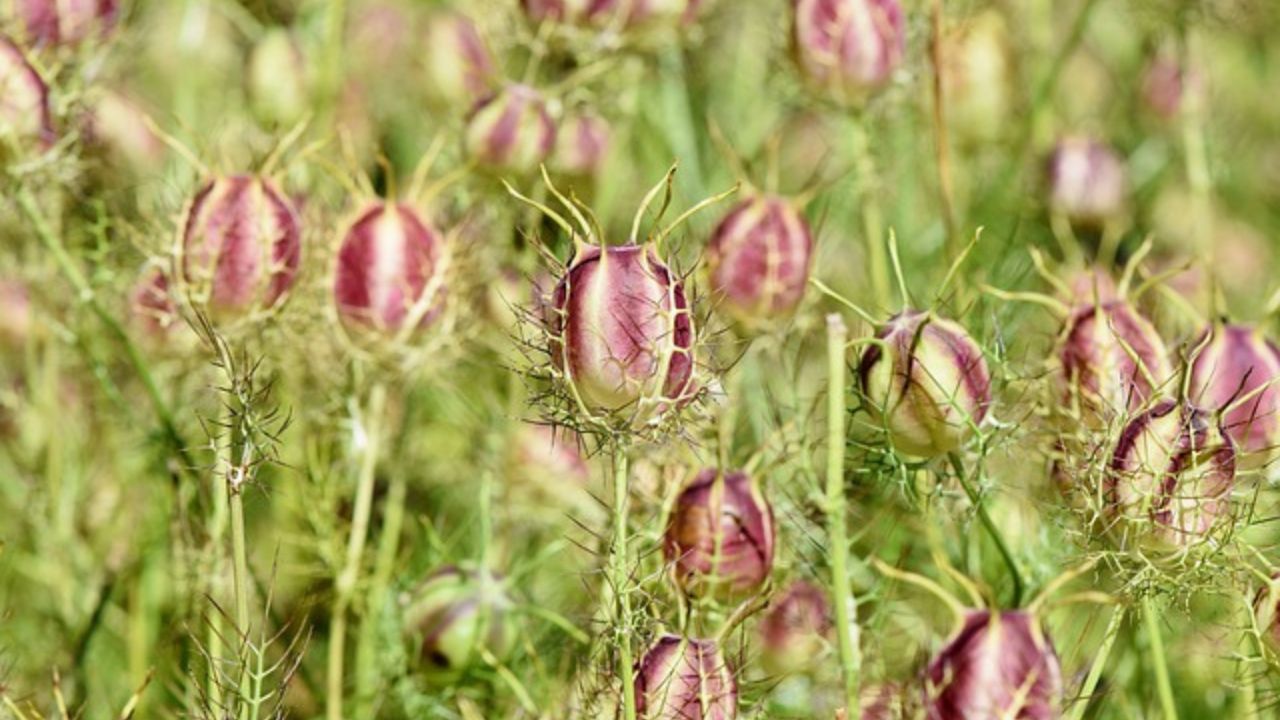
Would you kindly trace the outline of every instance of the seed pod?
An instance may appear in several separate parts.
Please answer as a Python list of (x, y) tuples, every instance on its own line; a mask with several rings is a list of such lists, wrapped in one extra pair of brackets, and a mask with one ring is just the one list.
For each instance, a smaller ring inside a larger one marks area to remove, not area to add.
[(127, 169), (139, 172), (157, 171), (163, 164), (166, 154), (166, 147), (161, 139), (147, 124), (145, 111), (131, 99), (117, 92), (107, 91), (92, 99), (85, 118), (84, 133), (87, 141), (95, 148)]
[(510, 85), (480, 102), (471, 114), (465, 132), (465, 143), (468, 154), (482, 166), (499, 173), (526, 174), (535, 170), (552, 153), (556, 140), (556, 129), (542, 96), (534, 89), (525, 85)]
[(669, 634), (660, 637), (637, 664), (634, 681), (638, 715), (641, 720), (734, 720), (737, 716), (737, 684), (732, 672), (715, 641), (684, 638)]
[(942, 39), (940, 47), (942, 88), (948, 121), (962, 141), (975, 143), (994, 140), (1007, 128), (1011, 94), (1010, 46), (1004, 20), (996, 11), (988, 10), (949, 31)]
[(254, 47), (249, 58), (247, 72), (247, 89), (252, 110), (259, 121), (268, 126), (292, 126), (300, 121), (309, 109), (309, 84), (307, 63), (301, 47), (286, 28), (274, 28), (267, 31)]
[(741, 324), (752, 327), (790, 314), (802, 299), (808, 281), (813, 244), (811, 232), (801, 213), (785, 199), (771, 195), (761, 195), (743, 202), (729, 212), (712, 233), (706, 259), (716, 304)]
[(846, 105), (860, 105), (872, 94), (887, 85), (902, 61), (905, 49), (905, 29), (903, 11), (899, 0), (795, 0), (793, 51), (797, 65), (804, 79), (819, 92), (835, 102)]
[(188, 300), (215, 319), (234, 320), (277, 307), (296, 280), (301, 257), (301, 224), (292, 203), (269, 179), (248, 175), (232, 175), (213, 179), (197, 193), (188, 208), (176, 251), (179, 286)]
[(1153, 55), (1144, 74), (1142, 86), (1142, 98), (1147, 109), (1160, 120), (1169, 121), (1175, 120), (1180, 114), (1185, 106), (1199, 102), (1204, 91), (1202, 75), (1193, 68), (1186, 68), (1174, 53), (1167, 51), (1162, 51)]
[(1208, 535), (1229, 511), (1229, 493), (1234, 483), (1237, 453), (1229, 436), (1209, 413), (1186, 403), (1163, 401), (1130, 421), (1122, 431), (1112, 456), (1104, 487), (1104, 499), (1112, 516), (1137, 523), (1150, 523), (1151, 536), (1161, 544), (1183, 547), (1193, 544)]
[(157, 264), (148, 264), (129, 294), (129, 310), (132, 322), (148, 339), (159, 339), (165, 337), (181, 324), (181, 319), (171, 291), (168, 273)]
[(1092, 267), (1087, 269), (1074, 272), (1065, 280), (1066, 296), (1060, 298), (1074, 310), (1079, 310), (1098, 304), (1103, 304), (1120, 299), (1119, 290), (1111, 274), (1101, 267)]
[(558, 131), (555, 149), (550, 164), (555, 171), (572, 176), (596, 176), (602, 168), (608, 154), (611, 137), (610, 127), (606, 120), (597, 115), (588, 112), (574, 115), (563, 121)]
[(933, 658), (926, 669), (923, 697), (928, 720), (953, 720), (961, 718), (1025, 718), (1029, 720), (1050, 720), (1059, 717), (1063, 685), (1059, 658), (1037, 618), (1024, 611), (973, 610), (968, 613), (960, 630)]
[(403, 203), (379, 202), (359, 212), (342, 235), (334, 278), (334, 297), (339, 318), (347, 330), (353, 332), (371, 331), (383, 335), (394, 335), (406, 329), (416, 330), (428, 327), (442, 312), (446, 289), (447, 251), (443, 236), (413, 208)]
[(1110, 147), (1098, 141), (1082, 137), (1068, 137), (1059, 141), (1048, 159), (1047, 170), (1050, 208), (1070, 221), (1083, 227), (1099, 227), (1123, 213), (1127, 201), (1128, 182), (1123, 161)]
[(34, 143), (41, 148), (49, 146), (53, 139), (53, 129), (50, 111), (48, 87), (17, 46), (4, 36), (0, 35), (0, 119), (0, 141), (6, 141), (19, 145)]
[(959, 324), (918, 311), (906, 311), (890, 319), (875, 336), (880, 341), (869, 345), (862, 355), (858, 370), (861, 388), (874, 421), (885, 427), (896, 450), (920, 457), (933, 457), (956, 449), (967, 439), (986, 416), (991, 402), (990, 375), (981, 349)]
[(1098, 304), (1091, 304), (1075, 309), (1064, 325), (1057, 351), (1060, 369), (1056, 378), (1061, 399), (1090, 425), (1144, 407), (1172, 375), (1164, 344), (1154, 327), (1125, 300), (1114, 300)]
[(805, 581), (798, 581), (793, 583), (770, 607), (760, 624), (764, 667), (772, 675), (786, 675), (811, 669), (824, 654), (832, 624), (831, 611), (825, 590)]
[(25, 25), (29, 41), (35, 45), (71, 45), (80, 42), (96, 31), (106, 31), (114, 22), (118, 13), (118, 3), (114, 0), (16, 0), (18, 11)]
[(426, 55), (424, 64), (426, 89), (432, 100), (441, 106), (462, 109), (470, 108), (491, 92), (497, 84), (499, 73), (491, 51), (474, 22), (468, 16), (455, 12), (440, 12), (427, 20), (425, 44)]
[(645, 419), (653, 412), (688, 399), (693, 391), (693, 349), (695, 334), (692, 315), (681, 280), (664, 265), (651, 247), (638, 245), (598, 246), (581, 244), (551, 297), (549, 325), (552, 361), (564, 375), (578, 401), (589, 411), (616, 412), (630, 407), (634, 418)]
[(1243, 464), (1251, 468), (1260, 467), (1273, 457), (1280, 442), (1280, 350), (1254, 326), (1219, 324), (1207, 329), (1192, 346), (1191, 372), (1188, 396), (1191, 402), (1210, 411), (1223, 412), (1222, 424), (1235, 445)]
[(505, 659), (516, 643), (517, 629), (513, 615), (514, 607), (503, 586), (503, 579), (487, 570), (470, 571), (448, 566), (433, 573), (411, 592), (403, 617), (403, 632), (416, 648), (417, 667), (430, 678), (441, 680), (456, 677), (477, 662), (484, 649), (500, 660)]
[(673, 566), (673, 575), (678, 585), (687, 593), (698, 596), (724, 591), (732, 594), (754, 591), (767, 579), (773, 564), (775, 535), (772, 509), (751, 477), (742, 471), (726, 472), (715, 469), (705, 469), (677, 497), (665, 532), (663, 547), (665, 560)]

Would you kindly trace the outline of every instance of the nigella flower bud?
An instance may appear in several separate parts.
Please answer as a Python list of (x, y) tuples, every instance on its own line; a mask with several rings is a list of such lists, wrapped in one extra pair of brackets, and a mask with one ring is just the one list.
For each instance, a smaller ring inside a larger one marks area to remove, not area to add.
[(838, 103), (858, 106), (870, 95), (885, 86), (902, 61), (905, 48), (905, 29), (903, 11), (899, 0), (795, 0), (793, 50), (801, 75), (817, 90)]
[(0, 279), (0, 351), (20, 351), (25, 348), (33, 330), (32, 304), (29, 290), (26, 284), (16, 279)]
[(465, 143), (468, 154), (481, 165), (499, 173), (525, 174), (535, 170), (552, 153), (556, 140), (556, 127), (547, 109), (545, 100), (537, 90), (525, 85), (510, 85), (480, 102), (472, 113), (465, 130)]
[(715, 300), (732, 318), (747, 326), (754, 326), (786, 315), (793, 311), (803, 297), (808, 281), (813, 242), (808, 225), (800, 211), (785, 199), (772, 195), (760, 195), (743, 202), (729, 212), (714, 231), (708, 247), (707, 264)]
[(660, 637), (637, 664), (634, 681), (638, 715), (641, 720), (734, 720), (737, 716), (737, 683), (717, 644), (711, 640), (684, 638), (669, 634)]
[(470, 571), (448, 566), (435, 571), (410, 593), (403, 616), (403, 631), (414, 646), (417, 667), (430, 677), (441, 679), (455, 677), (480, 660), (482, 648), (502, 661), (516, 644), (517, 629), (514, 616), (514, 606), (503, 585), (503, 578), (487, 570)]
[(1185, 67), (1176, 55), (1169, 51), (1162, 51), (1153, 55), (1143, 77), (1142, 90), (1142, 98), (1148, 109), (1157, 117), (1166, 121), (1176, 119), (1186, 105), (1200, 101), (1204, 89), (1202, 75), (1193, 68)]
[(334, 298), (339, 317), (344, 327), (353, 332), (370, 331), (388, 335), (425, 328), (435, 320), (443, 309), (448, 261), (445, 239), (418, 211), (403, 203), (379, 202), (358, 213), (342, 235), (334, 278)]
[(693, 365), (694, 323), (682, 282), (658, 257), (652, 247), (639, 245), (599, 246), (580, 244), (551, 297), (549, 325), (552, 361), (564, 375), (578, 401), (586, 410), (610, 412), (631, 408), (634, 418), (642, 419), (661, 409), (688, 399), (693, 389)]
[(559, 173), (575, 176), (596, 176), (602, 168), (608, 153), (611, 139), (611, 131), (608, 122), (597, 115), (587, 112), (571, 116), (563, 121), (558, 129), (555, 150), (550, 163), (552, 168)]
[(705, 469), (677, 497), (666, 528), (663, 545), (665, 559), (671, 564), (675, 581), (687, 593), (700, 596), (717, 592), (742, 593), (757, 589), (768, 577), (773, 565), (775, 534), (772, 508), (750, 476), (740, 471), (726, 472), (716, 469)]
[(231, 175), (210, 180), (195, 196), (188, 207), (176, 251), (177, 280), (189, 302), (207, 312), (211, 318), (234, 320), (278, 306), (296, 280), (301, 257), (301, 225), (292, 202), (271, 180), (251, 175)]
[(169, 277), (163, 268), (155, 264), (148, 264), (129, 294), (129, 310), (132, 322), (138, 328), (150, 339), (163, 338), (175, 329), (182, 322), (171, 292)]
[(498, 80), (497, 66), (489, 47), (482, 37), (475, 23), (467, 16), (457, 12), (441, 12), (428, 19), (426, 28), (425, 49), (425, 72), (426, 90), (434, 101), (443, 106), (463, 110), (472, 106), (491, 92)]
[(276, 28), (266, 31), (250, 53), (247, 71), (247, 89), (252, 110), (259, 121), (266, 125), (291, 126), (300, 121), (309, 109), (309, 83), (307, 65), (301, 46), (286, 28)]
[(1122, 213), (1127, 202), (1128, 182), (1123, 161), (1110, 147), (1098, 141), (1082, 137), (1068, 137), (1059, 141), (1048, 159), (1047, 168), (1050, 208), (1072, 222), (1087, 227), (1100, 226)]
[(1210, 413), (1185, 403), (1163, 401), (1130, 421), (1122, 431), (1113, 453), (1104, 488), (1104, 499), (1112, 515), (1131, 521), (1152, 524), (1152, 537), (1164, 545), (1186, 546), (1201, 540), (1214, 529), (1229, 510), (1229, 495), (1236, 473), (1236, 451), (1230, 438)]
[(1154, 396), (1172, 374), (1163, 341), (1151, 323), (1125, 300), (1112, 300), (1096, 304), (1089, 304), (1074, 309), (1064, 325), (1058, 348), (1059, 372), (1057, 380), (1063, 401), (1090, 423), (1140, 409)]
[(986, 416), (991, 402), (990, 375), (981, 349), (959, 324), (918, 311), (906, 311), (890, 319), (875, 335), (878, 341), (868, 346), (861, 358), (858, 370), (860, 385), (874, 421), (886, 429), (895, 449), (918, 457), (933, 457), (956, 449), (967, 439)]
[(4, 36), (0, 34), (0, 99), (0, 146), (11, 143), (21, 145), (33, 143), (45, 148), (53, 140), (53, 132), (49, 101), (48, 87), (17, 46)]
[(105, 30), (114, 22), (118, 12), (118, 3), (114, 0), (17, 0), (18, 11), (26, 27), (29, 40), (36, 45), (76, 44), (97, 30)]
[(147, 124), (145, 111), (131, 99), (117, 92), (106, 91), (91, 101), (84, 122), (84, 135), (93, 147), (100, 150), (112, 160), (118, 160), (125, 168), (139, 172), (158, 170), (165, 160), (166, 147), (161, 139)]
[(1274, 456), (1280, 441), (1280, 350), (1254, 326), (1221, 324), (1210, 328), (1192, 345), (1191, 374), (1188, 395), (1191, 402), (1208, 410), (1223, 412), (1222, 423), (1248, 467), (1258, 467)]
[(1111, 275), (1105, 270), (1098, 266), (1073, 273), (1065, 280), (1066, 296), (1061, 298), (1074, 310), (1082, 309), (1096, 304), (1111, 302), (1120, 298), (1119, 289)]
[(954, 720), (964, 718), (1025, 718), (1031, 720), (1050, 720), (1059, 717), (1063, 684), (1059, 658), (1038, 619), (1024, 611), (973, 610), (968, 613), (959, 631), (933, 658), (926, 669), (923, 699), (928, 720)]
[(832, 626), (831, 611), (825, 590), (805, 581), (796, 581), (772, 604), (760, 624), (764, 667), (772, 675), (785, 675), (811, 669), (827, 649), (827, 638)]

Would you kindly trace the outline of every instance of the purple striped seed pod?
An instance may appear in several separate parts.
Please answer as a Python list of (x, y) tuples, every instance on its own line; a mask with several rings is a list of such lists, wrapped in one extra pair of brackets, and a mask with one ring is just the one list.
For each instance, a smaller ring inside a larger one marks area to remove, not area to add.
[(28, 39), (32, 44), (40, 46), (73, 45), (86, 39), (92, 34), (109, 29), (115, 22), (119, 10), (117, 0), (15, 0), (19, 14), (26, 28)]
[(536, 170), (550, 155), (555, 146), (557, 131), (543, 98), (537, 90), (525, 85), (509, 85), (479, 103), (470, 116), (465, 132), (465, 144), (468, 154), (479, 164), (498, 173), (526, 174)]
[(1129, 188), (1126, 170), (1123, 161), (1112, 148), (1099, 141), (1083, 137), (1065, 137), (1058, 142), (1047, 160), (1048, 202), (1052, 211), (1083, 227), (1099, 227), (1123, 213), (1127, 202)]
[(872, 94), (888, 84), (893, 74), (902, 62), (905, 50), (905, 27), (903, 10), (899, 0), (795, 0), (793, 52), (800, 73), (815, 90), (835, 102), (845, 105), (859, 106)]
[(48, 87), (17, 46), (4, 36), (0, 34), (0, 139), (22, 145), (33, 142), (42, 149), (53, 142), (53, 130)]
[(639, 720), (734, 720), (737, 716), (737, 684), (732, 670), (724, 658), (717, 644), (712, 640), (684, 638), (668, 634), (659, 638), (636, 665), (634, 682)]
[(342, 235), (334, 277), (334, 299), (339, 318), (347, 331), (394, 335), (406, 329), (425, 329), (442, 313), (446, 287), (447, 256), (444, 237), (416, 210), (404, 203), (378, 202), (359, 212)]
[(658, 257), (651, 247), (637, 245), (599, 246), (581, 244), (552, 294), (548, 319), (553, 363), (564, 375), (579, 403), (589, 411), (612, 412), (631, 408), (634, 417), (641, 418), (688, 399), (694, 391), (693, 352), (695, 333), (692, 315), (682, 282)]
[(1165, 345), (1153, 325), (1125, 300), (1114, 300), (1077, 307), (1065, 323), (1058, 345), (1059, 372), (1055, 376), (1060, 398), (1091, 426), (1138, 410), (1146, 405), (1172, 376)]
[(181, 325), (181, 318), (171, 290), (169, 276), (165, 269), (156, 264), (148, 264), (129, 294), (129, 312), (133, 325), (140, 330), (146, 338), (156, 340), (164, 338)]
[(301, 258), (301, 222), (290, 199), (269, 179), (243, 174), (220, 177), (209, 182), (195, 195), (188, 208), (176, 251), (179, 284), (189, 302), (202, 309), (213, 319), (234, 320), (279, 306), (296, 280)]
[(1038, 619), (1024, 611), (973, 610), (968, 613), (960, 630), (931, 660), (925, 672), (923, 698), (928, 720), (954, 720), (985, 718), (1016, 718), (1028, 720), (1053, 720), (1059, 717), (1063, 690), (1063, 681), (1059, 658)]
[(1104, 499), (1112, 515), (1123, 520), (1151, 524), (1151, 536), (1161, 544), (1182, 548), (1204, 539), (1229, 512), (1229, 496), (1236, 473), (1236, 452), (1230, 437), (1209, 413), (1186, 403), (1163, 401), (1130, 421), (1122, 431), (1114, 450), (1104, 485)]
[(247, 68), (246, 87), (252, 112), (260, 122), (268, 126), (293, 126), (305, 116), (310, 106), (310, 86), (307, 60), (297, 39), (285, 28), (274, 28), (265, 32), (250, 53)]
[(440, 12), (429, 18), (426, 27), (424, 69), (427, 92), (433, 101), (444, 107), (463, 109), (472, 107), (491, 93), (498, 84), (499, 74), (492, 52), (472, 19), (458, 12)]
[(1218, 324), (1203, 332), (1192, 346), (1191, 374), (1187, 398), (1196, 405), (1223, 414), (1222, 423), (1235, 445), (1243, 466), (1258, 468), (1274, 457), (1280, 442), (1280, 349), (1256, 327), (1248, 325)]
[(514, 615), (514, 604), (506, 593), (502, 577), (487, 570), (473, 571), (447, 566), (434, 572), (410, 593), (403, 617), (403, 632), (414, 648), (414, 666), (430, 679), (443, 680), (454, 678), (479, 661), (484, 650), (499, 660), (505, 659), (516, 644), (518, 631)]
[(790, 585), (782, 595), (772, 603), (760, 623), (763, 666), (772, 675), (787, 675), (811, 669), (823, 656), (832, 626), (832, 616), (827, 594), (823, 589), (804, 581), (796, 581)]
[(563, 121), (558, 129), (555, 149), (550, 162), (552, 169), (566, 175), (582, 177), (595, 177), (601, 170), (609, 152), (611, 136), (611, 129), (607, 121), (601, 117), (589, 112), (572, 115)]
[(742, 471), (725, 472), (717, 469), (705, 469), (677, 497), (664, 534), (663, 551), (677, 584), (689, 595), (701, 596), (723, 592), (738, 594), (749, 592), (760, 587), (768, 577), (773, 565), (775, 536), (772, 508), (752, 478)]
[(982, 350), (959, 324), (927, 313), (909, 310), (893, 317), (876, 334), (878, 342), (870, 344), (861, 357), (858, 370), (861, 389), (874, 422), (884, 426), (896, 450), (918, 457), (935, 457), (955, 449), (968, 439), (986, 416), (991, 402), (990, 375)]
[(772, 195), (760, 195), (742, 202), (730, 211), (713, 232), (707, 251), (707, 263), (711, 285), (717, 305), (742, 325), (753, 326), (789, 315), (802, 300), (808, 281), (813, 244), (811, 232), (801, 212), (784, 198)]

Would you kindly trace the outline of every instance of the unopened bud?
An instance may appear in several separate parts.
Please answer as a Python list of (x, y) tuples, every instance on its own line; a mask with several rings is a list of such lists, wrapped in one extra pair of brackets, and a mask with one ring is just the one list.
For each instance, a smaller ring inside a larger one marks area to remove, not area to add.
[(742, 471), (726, 472), (715, 469), (708, 469), (701, 472), (677, 497), (664, 536), (664, 557), (673, 567), (674, 579), (684, 591), (692, 595), (701, 596), (723, 591), (731, 594), (749, 592), (761, 586), (768, 577), (773, 565), (775, 536), (772, 508), (751, 477)]
[(638, 715), (641, 720), (734, 720), (737, 716), (737, 683), (717, 644), (711, 640), (685, 638), (673, 635), (664, 635), (657, 640), (636, 666), (634, 681)]
[(480, 165), (499, 173), (525, 174), (533, 171), (550, 156), (556, 141), (556, 127), (547, 109), (545, 100), (537, 90), (525, 85), (509, 85), (479, 103), (468, 121), (465, 134), (465, 143), (468, 154)]
[(793, 50), (799, 70), (809, 84), (829, 99), (845, 105), (860, 105), (872, 94), (887, 85), (903, 59), (905, 48), (905, 27), (902, 7), (898, 0), (795, 0)]
[(745, 201), (730, 211), (713, 232), (708, 248), (707, 263), (716, 303), (738, 322), (750, 328), (790, 314), (801, 301), (808, 283), (813, 242), (809, 227), (799, 210), (785, 199), (770, 195), (762, 195)]
[(973, 610), (968, 613), (960, 630), (932, 659), (926, 671), (923, 699), (928, 720), (955, 720), (963, 718), (1022, 718), (1045, 720), (1059, 717), (1063, 691), (1063, 682), (1059, 658), (1038, 619), (1024, 611)]

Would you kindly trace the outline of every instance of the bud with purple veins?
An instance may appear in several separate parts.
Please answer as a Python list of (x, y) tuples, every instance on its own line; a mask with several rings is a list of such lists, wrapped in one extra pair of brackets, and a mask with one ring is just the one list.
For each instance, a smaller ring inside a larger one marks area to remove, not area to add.
[(518, 630), (514, 616), (515, 606), (505, 590), (503, 577), (486, 570), (473, 571), (448, 566), (435, 571), (409, 593), (403, 615), (403, 631), (414, 646), (415, 667), (431, 678), (442, 680), (454, 678), (479, 662), (486, 651), (500, 661), (506, 658), (516, 644)]
[(743, 202), (729, 212), (713, 232), (707, 251), (707, 265), (715, 302), (734, 319), (748, 327), (789, 315), (802, 299), (808, 282), (813, 243), (809, 227), (800, 211), (787, 200), (778, 196), (761, 194)]
[(805, 80), (817, 90), (836, 102), (847, 105), (861, 105), (867, 97), (888, 84), (893, 74), (902, 62), (905, 49), (905, 28), (903, 10), (898, 0), (795, 0), (793, 47), (796, 62)]
[(925, 671), (923, 698), (928, 720), (953, 720), (961, 718), (1025, 718), (1029, 720), (1050, 720), (1059, 717), (1063, 691), (1063, 683), (1060, 662), (1055, 650), (1038, 619), (1027, 611), (972, 610), (967, 613), (959, 630), (933, 658)]
[(498, 173), (526, 174), (533, 171), (550, 156), (556, 143), (557, 129), (548, 111), (546, 102), (538, 91), (526, 85), (514, 84), (501, 89), (480, 102), (472, 112), (465, 131), (465, 146), (470, 157), (480, 165)]
[(1075, 136), (1061, 139), (1053, 150), (1047, 162), (1047, 172), (1050, 209), (1084, 228), (1101, 226), (1123, 213), (1127, 202), (1129, 189), (1127, 175), (1123, 161), (1112, 148), (1101, 142), (1090, 138)]
[(1116, 299), (1096, 304), (1092, 303), (1074, 308), (1064, 325), (1057, 351), (1060, 369), (1056, 376), (1062, 400), (1090, 423), (1135, 411), (1145, 406), (1171, 376), (1166, 347), (1155, 329), (1128, 301)]
[(785, 675), (808, 670), (822, 657), (828, 645), (827, 639), (832, 627), (832, 615), (826, 591), (808, 582), (798, 581), (791, 584), (771, 605), (760, 623), (763, 663), (766, 670), (773, 675)]
[(669, 634), (660, 637), (637, 664), (634, 679), (638, 716), (642, 720), (734, 720), (737, 716), (737, 683), (715, 640), (685, 638)]
[(498, 82), (499, 75), (493, 55), (472, 19), (460, 13), (445, 11), (428, 18), (426, 27), (424, 71), (427, 91), (434, 101), (445, 107), (469, 108), (493, 91)]
[(928, 313), (909, 310), (892, 317), (876, 334), (876, 340), (863, 352), (858, 369), (861, 390), (867, 402), (867, 408), (876, 423), (884, 426), (895, 449), (914, 456), (930, 458), (955, 450), (972, 435), (987, 413), (991, 402), (990, 374), (981, 348), (959, 324)]
[(743, 471), (726, 472), (716, 469), (705, 469), (676, 498), (664, 536), (664, 557), (671, 566), (676, 583), (688, 594), (696, 596), (712, 595), (721, 592), (739, 594), (757, 590), (767, 579), (773, 566), (775, 535), (772, 508), (753, 479)]
[(250, 175), (231, 175), (212, 179), (195, 196), (188, 207), (176, 250), (177, 284), (187, 300), (216, 319), (235, 320), (278, 307), (296, 280), (301, 258), (301, 224), (292, 201), (269, 179)]
[(16, 0), (19, 14), (26, 27), (28, 38), (34, 45), (70, 45), (80, 42), (96, 31), (107, 30), (114, 22), (119, 12), (117, 0)]
[(48, 86), (28, 61), (22, 51), (5, 36), (0, 35), (0, 144), (19, 144), (34, 143), (41, 147), (46, 147), (53, 141), (53, 131)]
[(596, 176), (602, 169), (610, 148), (611, 130), (607, 120), (588, 111), (570, 116), (562, 121), (558, 130), (554, 153), (549, 164), (557, 172), (572, 176), (591, 177)]
[(1280, 442), (1280, 385), (1280, 349), (1255, 326), (1234, 324), (1214, 324), (1192, 346), (1191, 368), (1188, 398), (1192, 403), (1212, 411), (1221, 412), (1223, 426), (1235, 445), (1242, 461), (1250, 467), (1259, 467), (1273, 457)]

